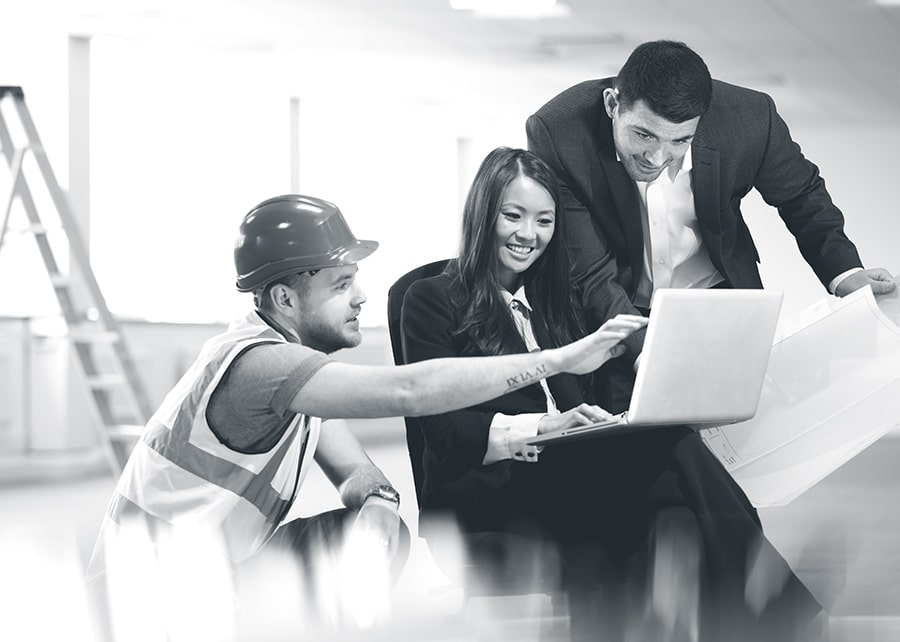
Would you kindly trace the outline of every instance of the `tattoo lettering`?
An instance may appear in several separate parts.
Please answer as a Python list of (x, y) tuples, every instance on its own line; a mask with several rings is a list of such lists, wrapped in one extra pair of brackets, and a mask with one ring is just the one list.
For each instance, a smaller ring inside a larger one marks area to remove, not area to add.
[(545, 376), (548, 371), (546, 365), (540, 364), (532, 370), (524, 372), (513, 377), (506, 378), (507, 388), (506, 392), (510, 392), (528, 384), (537, 382)]

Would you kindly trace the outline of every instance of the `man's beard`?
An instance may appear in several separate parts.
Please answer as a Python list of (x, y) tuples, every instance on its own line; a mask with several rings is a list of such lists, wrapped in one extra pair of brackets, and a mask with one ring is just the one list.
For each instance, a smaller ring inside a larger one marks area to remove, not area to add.
[(345, 348), (353, 348), (360, 344), (362, 337), (359, 331), (348, 335), (344, 330), (344, 326), (336, 328), (317, 319), (313, 319), (301, 329), (300, 335), (304, 345), (329, 354)]

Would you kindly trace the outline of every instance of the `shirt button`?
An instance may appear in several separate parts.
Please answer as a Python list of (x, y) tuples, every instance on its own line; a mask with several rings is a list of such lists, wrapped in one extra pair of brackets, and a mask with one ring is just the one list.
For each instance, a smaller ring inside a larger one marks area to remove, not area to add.
[(663, 265), (665, 264), (665, 260), (663, 259), (659, 259), (657, 262), (658, 264)]

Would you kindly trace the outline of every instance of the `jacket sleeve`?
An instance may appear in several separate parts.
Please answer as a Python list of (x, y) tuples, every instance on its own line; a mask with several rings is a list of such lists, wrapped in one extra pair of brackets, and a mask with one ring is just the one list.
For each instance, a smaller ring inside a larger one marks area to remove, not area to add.
[(792, 140), (787, 125), (779, 115), (771, 97), (763, 94), (766, 102), (767, 124), (767, 143), (754, 185), (768, 204), (778, 208), (779, 214), (796, 241), (801, 254), (825, 286), (837, 275), (849, 269), (862, 266), (856, 247), (844, 234), (844, 215), (832, 201), (817, 166), (804, 157), (798, 144)]
[[(401, 315), (401, 336), (406, 363), (411, 363), (434, 358), (463, 356), (454, 345), (455, 320), (447, 292), (436, 284), (434, 280), (427, 279), (413, 284), (404, 297)], [(481, 466), (486, 452), (490, 425), (495, 413), (471, 408), (437, 415), (419, 417), (428, 457), (442, 469), (445, 475), (454, 476), (470, 469)]]
[[(592, 330), (619, 314), (640, 314), (632, 304), (629, 296), (616, 280), (618, 270), (615, 257), (599, 226), (584, 203), (579, 199), (570, 187), (574, 182), (562, 163), (554, 140), (540, 116), (532, 115), (526, 122), (527, 147), (548, 164), (554, 171), (559, 179), (566, 220), (566, 239), (572, 266), (573, 284), (580, 294), (584, 309), (588, 312)], [(641, 330), (624, 339), (628, 358), (633, 362), (642, 349), (645, 331)]]

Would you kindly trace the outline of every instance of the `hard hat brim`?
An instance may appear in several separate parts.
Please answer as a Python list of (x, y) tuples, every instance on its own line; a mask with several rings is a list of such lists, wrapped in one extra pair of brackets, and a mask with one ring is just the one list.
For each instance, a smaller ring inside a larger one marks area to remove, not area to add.
[(378, 247), (378, 242), (373, 240), (354, 240), (354, 242), (321, 255), (303, 257), (302, 259), (290, 258), (270, 263), (245, 275), (240, 275), (236, 282), (237, 290), (241, 292), (251, 292), (287, 275), (316, 270), (355, 264), (372, 254)]

